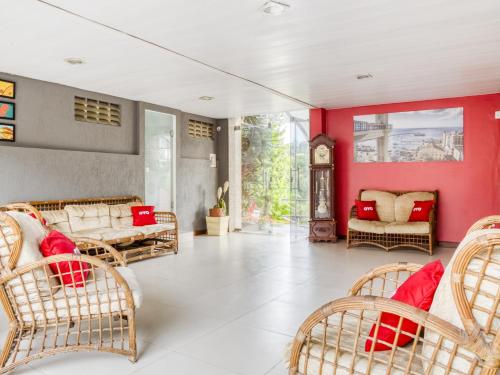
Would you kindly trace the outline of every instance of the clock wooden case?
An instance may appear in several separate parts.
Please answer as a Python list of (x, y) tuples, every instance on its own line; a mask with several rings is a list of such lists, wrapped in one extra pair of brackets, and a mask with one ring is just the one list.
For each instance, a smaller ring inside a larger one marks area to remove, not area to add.
[(310, 226), (309, 237), (310, 241), (324, 241), (337, 242), (336, 230), (335, 209), (334, 203), (335, 197), (334, 171), (335, 167), (334, 151), (335, 147), (335, 141), (323, 134), (317, 136), (310, 141)]

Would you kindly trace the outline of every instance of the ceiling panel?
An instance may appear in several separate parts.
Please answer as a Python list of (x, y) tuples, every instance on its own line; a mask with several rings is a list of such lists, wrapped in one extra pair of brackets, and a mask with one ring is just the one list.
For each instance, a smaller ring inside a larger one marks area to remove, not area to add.
[[(500, 4), (499, 0), (423, 0), (416, 2), (393, 0), (314, 0), (287, 0), (292, 7), (281, 16), (269, 16), (258, 10), (265, 1), (253, 0), (143, 0), (139, 3), (135, 0), (48, 0), (52, 4), (160, 45), (178, 53), (172, 53), (33, 0), (19, 0), (2, 3), (2, 10), (11, 15), (3, 25), (3, 36), (11, 45), (12, 53), (0, 59), (0, 70), (134, 99), (148, 101), (218, 118), (301, 108), (307, 103), (327, 108), (500, 92), (500, 23), (498, 19)], [(81, 66), (68, 66), (62, 59), (70, 57), (83, 57), (88, 62)], [(356, 75), (371, 72), (373, 79), (358, 81)], [(215, 101), (202, 102), (196, 98), (203, 95), (215, 96)], [(191, 61), (195, 59), (211, 66)]]

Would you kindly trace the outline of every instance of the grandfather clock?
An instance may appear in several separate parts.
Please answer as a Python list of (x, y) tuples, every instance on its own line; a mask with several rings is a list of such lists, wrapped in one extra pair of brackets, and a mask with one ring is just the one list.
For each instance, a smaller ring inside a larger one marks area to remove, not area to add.
[(335, 141), (331, 140), (328, 136), (321, 134), (310, 141), (310, 228), (309, 241), (326, 241), (337, 242), (336, 229), (336, 225), (334, 205), (335, 192), (334, 177), (334, 153)]

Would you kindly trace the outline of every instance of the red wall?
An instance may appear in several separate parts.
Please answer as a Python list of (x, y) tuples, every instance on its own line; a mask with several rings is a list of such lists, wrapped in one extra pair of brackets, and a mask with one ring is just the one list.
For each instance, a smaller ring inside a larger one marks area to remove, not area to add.
[[(438, 241), (460, 242), (468, 227), (477, 219), (490, 214), (500, 214), (500, 120), (495, 120), (493, 112), (500, 110), (500, 93), (498, 94), (423, 101), (326, 110), (326, 129), (329, 136), (336, 140), (336, 211), (338, 222), (338, 232), (345, 235), (349, 211), (360, 188), (368, 188), (394, 190), (439, 190), (438, 213)], [(446, 108), (448, 107), (464, 107), (464, 162), (366, 163), (353, 163), (353, 115)], [(317, 123), (323, 117), (319, 112), (323, 109), (313, 109), (311, 113), (311, 138), (321, 132), (321, 125)]]

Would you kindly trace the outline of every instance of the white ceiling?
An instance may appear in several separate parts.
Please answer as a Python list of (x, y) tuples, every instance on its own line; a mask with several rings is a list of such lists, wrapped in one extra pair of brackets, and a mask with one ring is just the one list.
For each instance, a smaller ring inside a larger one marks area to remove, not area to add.
[[(293, 6), (282, 16), (269, 16), (258, 10), (266, 0), (46, 0), (51, 4), (87, 18), (82, 18), (36, 0), (0, 0), (2, 12), (2, 48), (0, 58), (0, 71), (27, 76), (136, 100), (140, 100), (217, 118), (298, 109), (308, 105), (330, 108), (500, 92), (500, 0), (495, 0), (356, 0), (281, 0)], [(71, 67), (62, 60), (68, 57), (82, 57), (87, 64)], [(374, 79), (356, 80), (356, 74), (371, 73)], [(197, 99), (202, 95), (215, 96), (215, 101), (205, 102)], [(167, 51), (143, 40), (165, 47)], [(119, 30), (113, 30), (88, 19)]]

